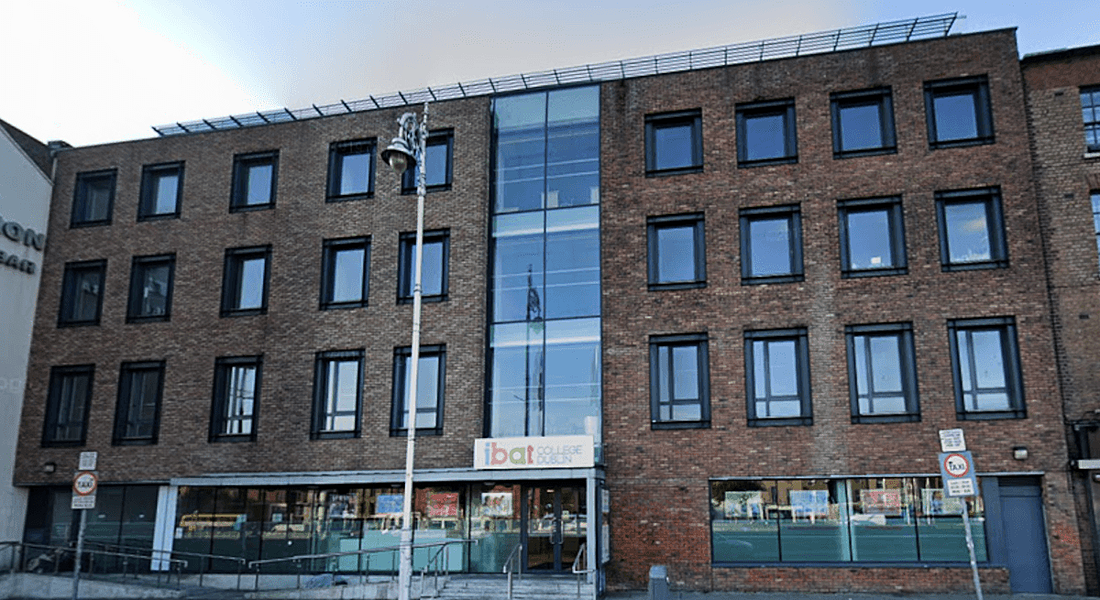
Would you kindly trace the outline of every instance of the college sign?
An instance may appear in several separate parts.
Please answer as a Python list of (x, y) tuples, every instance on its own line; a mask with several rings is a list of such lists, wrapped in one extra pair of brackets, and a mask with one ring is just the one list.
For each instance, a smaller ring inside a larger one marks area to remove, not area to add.
[[(46, 242), (46, 236), (13, 221), (6, 221), (0, 215), (0, 237), (9, 239), (14, 242), (34, 249), (40, 252), (44, 251)], [(5, 266), (29, 274), (34, 274), (36, 270), (35, 263), (16, 254), (0, 250), (0, 266)]]
[(474, 469), (533, 469), (556, 468), (588, 468), (594, 466), (594, 440), (592, 436), (551, 436), (547, 437), (495, 438), (476, 439), (474, 449)]

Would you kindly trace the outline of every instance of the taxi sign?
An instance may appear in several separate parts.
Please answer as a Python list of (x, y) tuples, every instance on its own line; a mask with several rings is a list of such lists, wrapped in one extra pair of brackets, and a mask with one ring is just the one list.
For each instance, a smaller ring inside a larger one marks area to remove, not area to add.
[(82, 509), (80, 510), (94, 509), (96, 504), (96, 491), (98, 487), (98, 479), (96, 473), (92, 471), (78, 471), (73, 479), (71, 505), (70, 508), (74, 510)]
[(939, 454), (939, 460), (941, 475), (944, 485), (944, 492), (947, 497), (964, 497), (977, 495), (978, 486), (971, 453), (967, 451), (949, 452)]

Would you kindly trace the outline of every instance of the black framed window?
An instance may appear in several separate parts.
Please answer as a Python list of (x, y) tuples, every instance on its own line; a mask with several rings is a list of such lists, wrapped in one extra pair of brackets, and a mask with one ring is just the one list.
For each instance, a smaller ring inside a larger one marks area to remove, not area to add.
[(106, 272), (107, 260), (95, 260), (69, 263), (65, 264), (58, 322), (59, 326), (99, 325), (103, 298), (103, 288)]
[(736, 109), (736, 122), (738, 165), (747, 167), (772, 164), (795, 163), (798, 157), (794, 98), (775, 101), (738, 105)]
[(1026, 418), (1026, 413), (1015, 323), (1012, 317), (961, 319), (948, 321), (949, 338), (953, 369), (957, 418), (963, 420)]
[(156, 444), (158, 435), (165, 366), (164, 361), (151, 361), (147, 362), (128, 362), (121, 364), (113, 444), (120, 445)]
[[(427, 166), (426, 173), (426, 191), (441, 191), (450, 189), (452, 181), (453, 143), (454, 136), (452, 130), (430, 131), (425, 149)], [(419, 162), (414, 168), (406, 170), (402, 176), (402, 194), (416, 194), (420, 167)]]
[(651, 429), (700, 428), (710, 427), (708, 339), (706, 334), (687, 334), (689, 335), (655, 336), (650, 338), (650, 373)]
[(74, 228), (79, 227), (106, 225), (111, 223), (116, 184), (117, 171), (113, 169), (90, 172), (78, 173), (76, 179), (70, 226)]
[(235, 248), (226, 250), (223, 277), (223, 288), (221, 313), (223, 317), (266, 313), (270, 274), (271, 246), (261, 247)]
[(932, 149), (994, 143), (994, 134), (988, 82), (985, 76), (925, 82), (924, 88), (929, 145)]
[(891, 92), (889, 88), (877, 89), (831, 94), (831, 108), (834, 157), (839, 158), (896, 152), (896, 141)]
[[(439, 302), (447, 299), (448, 285), (449, 230), (424, 232), (422, 267), (422, 302)], [(415, 233), (405, 233), (400, 235), (399, 263), (398, 303), (411, 303), (413, 299), (413, 291), (415, 276), (415, 259), (416, 237)]]
[(907, 263), (901, 198), (893, 197), (838, 201), (841, 269), (843, 277), (854, 277), (903, 274), (907, 272)]
[[(421, 346), (418, 363), (416, 413), (416, 434), (442, 435), (445, 382), (445, 346), (441, 345)], [(412, 359), (410, 347), (395, 349), (392, 411), (390, 436), (403, 436), (408, 434), (408, 406)]]
[(164, 321), (170, 319), (175, 261), (175, 255), (134, 257), (132, 262), (130, 288), (127, 315), (127, 322)]
[(330, 147), (327, 198), (328, 202), (351, 200), (369, 197), (373, 194), (374, 172), (376, 143), (374, 139), (334, 142)]
[(652, 217), (648, 218), (648, 269), (650, 289), (679, 289), (706, 286), (704, 219), (702, 212), (693, 214)]
[(1094, 230), (1096, 235), (1096, 240), (1098, 252), (1100, 256), (1100, 190), (1093, 190), (1090, 194), (1094, 226)]
[(743, 209), (740, 213), (741, 263), (742, 284), (751, 284), (802, 281), (804, 276), (803, 265), (800, 208), (796, 205)]
[(278, 151), (273, 151), (262, 152), (235, 156), (234, 161), (230, 211), (234, 212), (274, 208), (276, 196), (278, 167)]
[(325, 351), (317, 353), (315, 363), (314, 396), (311, 439), (328, 439), (358, 437), (360, 433), (362, 389), (364, 362), (364, 350)]
[(995, 188), (984, 189), (941, 192), (936, 194), (938, 224), (940, 236), (941, 261), (944, 271), (1008, 267), (1008, 257), (999, 190)]
[(745, 331), (745, 346), (748, 422), (750, 426), (791, 425), (812, 425), (812, 412), (807, 331), (804, 327), (781, 330)]
[(320, 308), (324, 309), (365, 307), (368, 303), (368, 296), (370, 249), (369, 238), (361, 237), (323, 241), (322, 282)]
[(262, 375), (262, 356), (240, 356), (216, 358), (210, 430), (210, 442), (241, 441), (251, 441), (256, 439), (256, 427)]
[(849, 385), (852, 423), (919, 421), (920, 417), (912, 329), (911, 323), (897, 324), (846, 326)]
[(50, 379), (42, 441), (42, 446), (80, 446), (85, 445), (88, 417), (94, 377), (94, 365), (56, 366), (51, 368)]
[(169, 218), (178, 218), (180, 214), (180, 203), (183, 185), (184, 162), (174, 162), (154, 165), (147, 165), (143, 168), (138, 217), (139, 221)]
[(1100, 152), (1100, 86), (1081, 88), (1080, 93), (1086, 148), (1086, 152)]
[(647, 175), (666, 175), (695, 172), (703, 170), (703, 155), (701, 117), (701, 109), (645, 116), (646, 171)]

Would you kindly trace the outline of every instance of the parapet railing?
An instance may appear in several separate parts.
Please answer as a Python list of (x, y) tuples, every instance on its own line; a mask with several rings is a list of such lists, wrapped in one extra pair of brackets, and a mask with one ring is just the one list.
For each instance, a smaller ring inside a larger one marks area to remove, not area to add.
[[(81, 571), (91, 576), (97, 575), (97, 563), (101, 571), (99, 575), (107, 574), (106, 565), (111, 565), (109, 575), (138, 579), (142, 573), (152, 573), (151, 562), (158, 561), (169, 568), (156, 571), (155, 584), (160, 585), (164, 575), (166, 584), (171, 585), (172, 575), (176, 576), (176, 587), (180, 588), (182, 571), (188, 561), (171, 558), (155, 558), (149, 549), (143, 549), (139, 552), (86, 548), (82, 548)], [(18, 542), (0, 542), (0, 555), (8, 554), (8, 571), (53, 574), (70, 571), (74, 568), (76, 560), (76, 548), (71, 546), (59, 546)], [(145, 563), (149, 563), (147, 570), (140, 567)]]
[[(192, 561), (198, 564), (198, 583), (199, 587), (203, 586), (208, 563), (215, 561), (223, 561), (237, 564), (237, 580), (236, 589), (240, 589), (247, 560), (241, 557), (174, 550), (158, 550), (133, 546), (106, 544), (93, 542), (92, 545), (98, 545), (101, 549), (106, 550), (133, 552), (146, 552), (150, 554), (154, 563), (163, 560), (180, 560), (184, 563), (182, 569), (192, 573)], [(162, 571), (163, 567), (155, 570)]]

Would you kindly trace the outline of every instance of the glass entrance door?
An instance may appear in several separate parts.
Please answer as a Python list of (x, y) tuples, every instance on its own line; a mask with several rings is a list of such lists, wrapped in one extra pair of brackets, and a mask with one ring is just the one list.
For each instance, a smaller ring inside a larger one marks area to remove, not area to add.
[(527, 510), (526, 543), (527, 569), (534, 571), (565, 571), (570, 569), (587, 534), (587, 510), (584, 488), (565, 485), (541, 485), (526, 488)]

